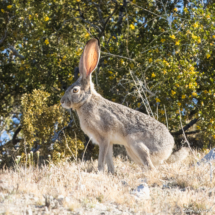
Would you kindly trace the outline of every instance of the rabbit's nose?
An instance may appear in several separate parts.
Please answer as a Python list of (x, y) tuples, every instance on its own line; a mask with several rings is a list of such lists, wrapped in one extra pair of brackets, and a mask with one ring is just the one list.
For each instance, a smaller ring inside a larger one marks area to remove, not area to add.
[(61, 102), (62, 105), (64, 102), (64, 100), (62, 98), (60, 102)]

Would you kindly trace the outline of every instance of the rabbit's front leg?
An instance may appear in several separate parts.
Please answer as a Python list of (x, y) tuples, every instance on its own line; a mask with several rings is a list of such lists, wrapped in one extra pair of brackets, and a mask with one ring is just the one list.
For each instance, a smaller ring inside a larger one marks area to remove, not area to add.
[(103, 141), (99, 143), (99, 152), (98, 165), (98, 169), (99, 171), (103, 171), (104, 169), (104, 165), (106, 160), (106, 156), (107, 156), (110, 144), (110, 142), (104, 139)]
[(110, 144), (108, 150), (106, 157), (106, 161), (108, 168), (108, 172), (112, 173), (113, 175), (114, 173), (114, 166), (112, 157), (113, 155), (113, 144)]

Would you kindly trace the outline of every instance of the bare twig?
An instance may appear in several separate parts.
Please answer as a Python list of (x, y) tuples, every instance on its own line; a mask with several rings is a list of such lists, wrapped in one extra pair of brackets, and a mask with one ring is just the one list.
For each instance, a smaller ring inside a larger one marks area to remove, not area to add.
[(180, 107), (179, 108), (180, 122), (181, 128), (183, 132), (183, 135), (185, 139), (185, 141), (188, 145), (189, 148), (192, 153), (194, 158), (197, 160), (198, 160), (195, 155), (193, 151), (190, 146), (190, 144), (186, 137), (185, 132), (184, 132), (181, 118), (181, 114)]
[(165, 106), (164, 104), (164, 108), (166, 120), (167, 129), (168, 127), (168, 120), (166, 110)]
[(82, 157), (82, 161), (83, 163), (85, 153), (89, 144), (89, 143), (91, 140), (90, 138), (84, 150), (84, 152)]
[(136, 61), (134, 59), (122, 56), (113, 54), (106, 52), (100, 52), (103, 54), (111, 56), (120, 58), (130, 60), (128, 61), (132, 61), (136, 63)]
[(77, 162), (77, 156), (76, 159), (73, 153), (69, 147), (68, 144), (67, 139), (63, 130), (63, 134), (66, 142), (66, 146), (72, 155), (75, 161)]

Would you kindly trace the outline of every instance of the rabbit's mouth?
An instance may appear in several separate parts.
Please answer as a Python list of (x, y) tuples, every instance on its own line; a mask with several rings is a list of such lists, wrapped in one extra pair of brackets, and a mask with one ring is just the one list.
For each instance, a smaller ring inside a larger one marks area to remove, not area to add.
[(60, 104), (62, 105), (61, 106), (66, 109), (71, 109), (71, 107), (67, 106), (65, 102)]

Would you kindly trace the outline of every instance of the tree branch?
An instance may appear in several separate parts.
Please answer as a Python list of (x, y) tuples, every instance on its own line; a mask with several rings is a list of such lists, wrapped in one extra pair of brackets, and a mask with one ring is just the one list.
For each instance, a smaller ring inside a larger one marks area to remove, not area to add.
[[(196, 119), (191, 120), (191, 122), (184, 126), (183, 129), (180, 130), (176, 132), (172, 132), (171, 134), (173, 135), (177, 135), (175, 136), (180, 135), (184, 133), (182, 132), (187, 130), (195, 124), (201, 119), (197, 118), (194, 118)], [(192, 134), (189, 132), (188, 132), (188, 133)]]
[(24, 59), (25, 57), (23, 55), (19, 54), (17, 50), (11, 45), (10, 44), (9, 48), (13, 53), (13, 54), (21, 59)]
[(22, 127), (23, 126), (19, 126), (18, 128), (14, 133), (12, 140), (13, 145), (15, 145), (23, 139), (16, 139), (17, 136), (20, 131), (21, 131)]
[(100, 32), (98, 37), (100, 38), (100, 37), (104, 35), (104, 32), (107, 24), (110, 19), (116, 11), (118, 7), (118, 3), (116, 1), (115, 3), (115, 8), (113, 12), (109, 15), (105, 21), (101, 32)]
[(4, 35), (0, 41), (0, 45), (3, 43), (6, 38), (7, 34), (7, 30), (5, 30), (5, 34)]

